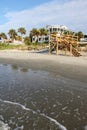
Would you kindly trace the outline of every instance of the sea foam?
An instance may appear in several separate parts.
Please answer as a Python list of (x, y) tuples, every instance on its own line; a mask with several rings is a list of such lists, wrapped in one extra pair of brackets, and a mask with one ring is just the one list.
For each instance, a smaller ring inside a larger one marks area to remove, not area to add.
[[(56, 120), (55, 119), (50, 117), (51, 116), (48, 116), (43, 113), (39, 113), (29, 108), (28, 108), (21, 104), (20, 103), (8, 101), (0, 99), (1, 102), (9, 104), (16, 105), (20, 107), (24, 110), (26, 111), (30, 111), (34, 114), (36, 114), (44, 117), (49, 120), (50, 120), (50, 122), (56, 123), (54, 124), (58, 126), (58, 128), (60, 128), (62, 130), (67, 130), (67, 128), (61, 124)], [(1, 130), (10, 130), (8, 129), (0, 129)]]
[(10, 130), (10, 126), (9, 128), (8, 124), (3, 123), (5, 122), (0, 121), (0, 130)]

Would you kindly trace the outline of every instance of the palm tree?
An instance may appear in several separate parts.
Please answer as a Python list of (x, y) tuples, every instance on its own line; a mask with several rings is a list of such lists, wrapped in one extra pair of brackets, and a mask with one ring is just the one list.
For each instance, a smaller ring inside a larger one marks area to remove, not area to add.
[(8, 33), (9, 36), (12, 40), (12, 42), (15, 38), (16, 40), (17, 32), (14, 30), (16, 29), (10, 29)]
[(32, 38), (33, 36), (37, 36), (37, 38), (40, 34), (40, 30), (39, 30), (35, 28), (33, 28), (30, 32), (29, 38), (30, 37), (32, 43)]
[(30, 35), (35, 36), (36, 35), (37, 37), (40, 33), (40, 31), (38, 29), (34, 28), (30, 31)]
[(0, 32), (0, 37), (4, 39), (7, 39), (7, 37), (5, 33), (3, 31), (1, 34)]
[(65, 33), (63, 34), (68, 35), (66, 34), (73, 35), (74, 33), (74, 32), (67, 30), (63, 32)]
[(41, 28), (40, 30), (39, 28), (40, 34), (41, 35), (47, 35), (48, 33), (46, 29), (45, 28)]
[(81, 40), (79, 39), (84, 37), (84, 36), (83, 32), (79, 31), (77, 34), (78, 36), (78, 40)]
[(16, 38), (16, 40), (21, 41), (22, 41), (22, 40), (21, 36), (17, 35)]
[(26, 29), (24, 27), (20, 27), (19, 29), (18, 27), (18, 31), (21, 35), (22, 40), (23, 42), (23, 34), (26, 34)]

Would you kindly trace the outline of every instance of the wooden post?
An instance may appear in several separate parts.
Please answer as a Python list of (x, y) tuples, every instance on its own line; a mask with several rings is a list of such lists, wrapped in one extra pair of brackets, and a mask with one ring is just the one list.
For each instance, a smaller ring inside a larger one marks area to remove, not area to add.
[(72, 44), (70, 44), (70, 54), (72, 57)]
[(58, 55), (58, 38), (56, 33), (56, 55)]
[(51, 37), (49, 34), (49, 55), (51, 52), (50, 48), (51, 49), (50, 37)]
[(85, 47), (87, 53), (87, 44)]
[(65, 56), (67, 53), (67, 48), (65, 46)]
[(63, 56), (64, 51), (62, 46), (61, 51)]
[(79, 50), (79, 44), (78, 35), (76, 38), (76, 45), (77, 43), (76, 49)]
[(51, 44), (50, 46), (50, 40), (49, 43), (49, 55), (51, 53), (50, 51), (51, 47), (50, 49)]
[(56, 51), (56, 55), (58, 55), (58, 43), (57, 41)]

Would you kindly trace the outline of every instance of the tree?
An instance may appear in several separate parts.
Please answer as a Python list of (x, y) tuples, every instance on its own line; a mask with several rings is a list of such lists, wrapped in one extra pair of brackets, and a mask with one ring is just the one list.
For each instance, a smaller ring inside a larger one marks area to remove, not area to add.
[(17, 35), (15, 39), (19, 41), (23, 41), (22, 40), (21, 36)]
[(26, 34), (26, 31), (24, 27), (20, 27), (19, 29), (18, 27), (18, 31), (21, 35), (22, 40), (23, 42), (23, 35)]
[(4, 39), (7, 39), (7, 37), (5, 33), (3, 31), (1, 34), (0, 32), (0, 37)]
[(16, 40), (17, 32), (14, 30), (16, 29), (10, 29), (8, 33), (9, 36), (12, 40), (12, 42), (15, 38)]
[(32, 43), (32, 38), (33, 36), (37, 36), (37, 38), (40, 34), (40, 30), (39, 30), (35, 28), (34, 28), (30, 31), (30, 35), (29, 36)]
[(81, 37), (82, 39), (84, 35), (83, 32), (79, 31), (77, 34), (78, 38), (79, 41)]
[(32, 36), (36, 36), (35, 35), (37, 36), (40, 35), (40, 31), (38, 29), (34, 28), (30, 31), (30, 35)]
[(65, 33), (63, 34), (67, 35), (68, 34), (69, 35), (73, 35), (74, 33), (74, 32), (67, 30), (63, 32)]
[(40, 34), (41, 35), (47, 35), (48, 33), (46, 29), (45, 28), (41, 28), (40, 30), (39, 28)]
[(30, 39), (27, 35), (24, 39), (24, 42), (26, 45), (30, 45), (31, 44)]

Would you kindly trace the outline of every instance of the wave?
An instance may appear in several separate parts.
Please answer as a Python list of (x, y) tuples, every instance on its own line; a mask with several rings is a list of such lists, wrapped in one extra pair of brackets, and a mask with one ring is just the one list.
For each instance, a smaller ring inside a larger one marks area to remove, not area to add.
[[(67, 128), (58, 122), (58, 121), (51, 117), (46, 115), (43, 113), (39, 113), (29, 108), (28, 108), (23, 105), (19, 103), (5, 100), (0, 99), (1, 102), (9, 104), (16, 105), (22, 108), (23, 110), (30, 111), (34, 114), (36, 114), (44, 117), (54, 123), (62, 130), (67, 130)], [(2, 129), (5, 130), (9, 130), (7, 129)]]

